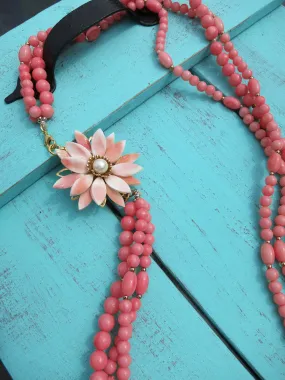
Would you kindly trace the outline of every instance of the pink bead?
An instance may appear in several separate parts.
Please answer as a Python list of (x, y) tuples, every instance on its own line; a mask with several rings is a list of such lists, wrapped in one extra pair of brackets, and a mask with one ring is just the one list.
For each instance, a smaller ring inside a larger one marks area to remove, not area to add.
[(182, 66), (175, 66), (173, 72), (174, 75), (178, 77), (180, 77), (182, 75), (183, 71), (183, 70)]
[(88, 29), (86, 33), (86, 39), (87, 37), (88, 41), (92, 41), (90, 42), (97, 40), (97, 39), (100, 35), (101, 31), (101, 28), (98, 26), (92, 26), (92, 27)]
[(32, 106), (29, 110), (29, 115), (34, 118), (37, 118), (41, 116), (41, 108), (37, 106)]
[(252, 95), (257, 95), (260, 91), (260, 85), (258, 81), (254, 78), (252, 79), (250, 79), (248, 83), (248, 87), (249, 91)]
[(236, 49), (232, 49), (231, 51), (230, 49), (229, 56), (231, 60), (232, 58), (232, 60), (236, 57), (238, 56), (238, 51)]
[(123, 279), (122, 282), (122, 292), (124, 296), (130, 296), (134, 293), (137, 283), (137, 277), (135, 273), (130, 271), (125, 274)]
[(41, 47), (36, 47), (35, 49), (34, 47), (33, 53), (34, 57), (37, 57), (42, 58), (43, 56), (43, 48)]
[(117, 376), (118, 380), (129, 380), (130, 378), (130, 369), (128, 368), (119, 368), (117, 371)]
[(278, 128), (278, 130), (276, 130), (272, 132), (269, 133), (269, 136), (272, 141), (279, 140), (281, 136), (281, 132)]
[(226, 43), (230, 41), (230, 35), (227, 33), (223, 33), (220, 38), (220, 39), (222, 43)]
[(36, 105), (36, 99), (32, 96), (27, 96), (23, 98), (23, 100), (24, 102), (27, 107), (31, 107)]
[(260, 199), (260, 203), (261, 205), (266, 207), (270, 205), (271, 205), (271, 203), (272, 201), (270, 197), (266, 196), (262, 196)]
[(127, 263), (125, 262), (121, 262), (118, 266), (118, 273), (119, 277), (122, 277), (120, 278), (124, 277), (124, 275), (128, 272), (129, 268)]
[(260, 106), (264, 104), (265, 104), (266, 99), (262, 96), (257, 96), (255, 100), (255, 102), (256, 106)]
[(270, 113), (268, 113), (263, 116), (262, 117), (260, 121), (261, 126), (263, 127), (268, 126), (266, 125), (270, 122), (274, 122), (273, 119), (273, 115)]
[(255, 134), (255, 137), (259, 140), (263, 139), (266, 135), (266, 132), (263, 130), (259, 129)]
[(155, 13), (159, 13), (159, 11), (160, 11), (162, 7), (161, 3), (158, 2), (160, 1), (154, 0), (147, 0), (146, 2), (146, 6), (150, 11)]
[(137, 243), (133, 244), (130, 248), (130, 250), (131, 254), (136, 255), (138, 256), (142, 254), (144, 250), (144, 246), (140, 243)]
[(118, 322), (121, 326), (126, 327), (130, 325), (132, 321), (130, 313), (120, 313), (118, 318)]
[(273, 141), (271, 146), (274, 151), (279, 150), (281, 151), (284, 147), (284, 141), (280, 139), (281, 140), (277, 140)]
[(247, 69), (243, 71), (242, 75), (244, 79), (249, 79), (252, 75), (252, 71), (248, 69)]
[(132, 336), (132, 327), (133, 326), (129, 325), (125, 327), (120, 327), (118, 331), (118, 336), (120, 339), (121, 340), (125, 341), (130, 339)]
[(274, 188), (271, 186), (267, 185), (263, 187), (262, 192), (263, 194), (267, 196), (271, 196), (274, 192)]
[(240, 56), (236, 56), (233, 60), (233, 64), (236, 66), (240, 65), (242, 62), (243, 62), (241, 57)]
[(217, 27), (215, 26), (210, 26), (206, 29), (205, 34), (206, 38), (211, 41), (217, 37), (219, 32), (218, 31)]
[(266, 241), (270, 241), (273, 237), (273, 232), (269, 229), (263, 229), (260, 234), (261, 238)]
[(234, 46), (232, 42), (226, 42), (224, 46), (225, 51), (230, 52), (234, 47)]
[(112, 297), (119, 298), (122, 296), (121, 283), (121, 281), (117, 281), (115, 282), (111, 285), (111, 289), (110, 289)]
[(200, 18), (201, 18), (207, 14), (209, 13), (209, 11), (208, 7), (202, 4), (198, 6), (196, 10), (196, 16)]
[(21, 84), (22, 88), (28, 88), (26, 87), (33, 88), (33, 82), (30, 80), (26, 79), (22, 81), (21, 80)]
[(25, 71), (21, 72), (19, 76), (21, 81), (26, 80), (31, 80), (31, 74), (28, 72)]
[(222, 33), (224, 30), (224, 24), (223, 22), (219, 17), (215, 16), (214, 21), (215, 25), (217, 28), (219, 33)]
[(273, 233), (275, 237), (281, 237), (285, 236), (285, 228), (281, 226), (275, 226), (273, 229)]
[(143, 255), (148, 256), (150, 256), (152, 254), (153, 250), (152, 246), (147, 244), (144, 244), (143, 249)]
[(139, 209), (136, 211), (136, 215), (137, 219), (142, 219), (146, 221), (148, 221), (149, 217), (149, 214), (147, 210), (145, 209), (141, 209), (143, 208)]
[(90, 380), (108, 380), (108, 375), (103, 371), (97, 371), (93, 373), (92, 373), (89, 379)]
[(27, 45), (23, 45), (20, 49), (18, 54), (19, 60), (20, 62), (29, 63), (31, 61), (32, 55), (31, 48)]
[(242, 84), (238, 84), (235, 90), (236, 95), (241, 97), (247, 94), (248, 90), (247, 85), (240, 83)]
[(278, 281), (273, 281), (269, 283), (268, 287), (271, 292), (275, 294), (281, 292), (282, 288), (282, 286), (280, 282)]
[(131, 216), (135, 216), (136, 210), (134, 202), (131, 202), (127, 203), (124, 209), (126, 215)]
[(240, 108), (241, 104), (239, 100), (233, 97), (229, 96), (227, 98), (226, 96), (223, 100), (224, 105), (228, 108), (231, 109), (235, 110)]
[(149, 277), (147, 273), (148, 272), (141, 271), (143, 272), (138, 273), (137, 278), (137, 280), (136, 293), (142, 295), (146, 293), (149, 283)]
[(242, 79), (240, 75), (236, 73), (234, 73), (230, 76), (229, 81), (230, 85), (234, 87), (235, 87), (240, 84), (241, 84)]
[(242, 107), (239, 111), (239, 115), (243, 118), (247, 115), (251, 113), (250, 112), (248, 108), (246, 107)]
[(245, 62), (241, 62), (238, 66), (238, 71), (242, 73), (243, 72), (247, 69), (247, 64)]
[(211, 96), (213, 95), (215, 91), (215, 87), (212, 85), (207, 85), (206, 92), (207, 95)]
[(151, 264), (151, 260), (149, 256), (142, 256), (140, 259), (140, 266), (143, 268), (148, 268)]
[(111, 347), (108, 354), (109, 354), (109, 358), (114, 361), (116, 361), (118, 357), (118, 353), (116, 347)]
[[(261, 247), (261, 258), (264, 264), (267, 265), (271, 265), (274, 263), (275, 257), (274, 249), (270, 243), (263, 243)], [(270, 239), (265, 239), (268, 240), (272, 240)], [(264, 229), (263, 231), (265, 231)]]
[(42, 104), (40, 107), (41, 111), (41, 114), (43, 117), (50, 118), (53, 116), (54, 112), (54, 111), (53, 107), (49, 104)]
[(47, 78), (47, 74), (45, 70), (41, 68), (38, 68), (34, 69), (32, 73), (33, 79), (35, 79), (37, 81), (41, 79), (45, 79)]
[[(54, 100), (54, 98), (53, 94), (49, 91), (44, 91), (40, 93), (40, 97), (39, 98), (41, 102), (41, 103), (46, 104), (52, 104)], [(40, 69), (35, 69), (38, 70), (42, 70)]]
[(29, 73), (30, 72), (30, 68), (27, 64), (21, 63), (18, 68), (20, 74), (21, 73), (25, 72)]
[(187, 14), (189, 9), (187, 5), (188, 4), (182, 4), (180, 8), (180, 13), (183, 14)]
[(280, 180), (280, 186), (285, 187), (285, 177), (281, 177)]
[(227, 64), (229, 59), (229, 58), (228, 54), (221, 52), (223, 53), (220, 53), (217, 57), (216, 62), (217, 60), (218, 65), (223, 66)]
[(278, 213), (282, 215), (285, 215), (285, 206), (280, 206), (278, 209)]
[(282, 293), (276, 293), (275, 295), (274, 293), (273, 299), (275, 303), (276, 304), (281, 306), (285, 305), (285, 295)]
[(121, 301), (119, 306), (119, 310), (124, 313), (128, 313), (132, 311), (132, 303), (131, 301), (126, 299)]
[(248, 107), (253, 105), (254, 103), (254, 99), (250, 94), (246, 94), (243, 98), (243, 104)]
[(118, 256), (121, 261), (126, 261), (128, 256), (130, 255), (130, 246), (124, 246), (119, 249)]
[(45, 41), (47, 37), (47, 33), (44, 31), (40, 31), (39, 33), (38, 31), (37, 37), (39, 41), (43, 42)]
[(166, 68), (170, 68), (172, 66), (173, 62), (171, 58), (168, 53), (164, 52), (160, 52), (159, 55), (159, 60), (163, 67), (164, 66)]
[(221, 91), (215, 91), (213, 95), (213, 99), (216, 101), (220, 101), (222, 99), (223, 95)]
[(135, 229), (138, 231), (145, 231), (148, 225), (148, 223), (144, 220), (137, 220), (135, 223)]
[(271, 172), (277, 172), (280, 167), (281, 163), (281, 159), (280, 155), (274, 152), (269, 158), (267, 164), (268, 170)]
[(151, 244), (152, 246), (155, 240), (153, 235), (151, 234), (146, 234), (145, 237), (144, 243), (151, 246)]
[(191, 0), (189, 1), (191, 8), (195, 9), (199, 7), (201, 5), (202, 1), (203, 0)]
[(265, 181), (267, 185), (274, 186), (277, 184), (277, 179), (274, 175), (270, 175), (266, 177)]
[(192, 86), (197, 86), (197, 85), (199, 82), (199, 77), (195, 75), (193, 75), (190, 79), (189, 81)]
[(137, 232), (134, 232), (133, 236), (133, 240), (137, 243), (143, 243), (145, 239), (145, 235), (144, 232), (140, 231), (135, 231)]
[(180, 8), (180, 4), (177, 2), (173, 2), (171, 7), (172, 11), (176, 13), (179, 12)]
[[(277, 215), (279, 216), (276, 216), (274, 222), (275, 220), (275, 224), (282, 226), (285, 226), (285, 216), (281, 215)], [(281, 261), (285, 261), (285, 254), (284, 256), (284, 260)], [(284, 193), (283, 195), (283, 192), (282, 193), (283, 196), (284, 194), (285, 196), (285, 190)]]
[(182, 74), (182, 76), (181, 76), (184, 81), (189, 81), (189, 80), (191, 77), (191, 72), (190, 74), (189, 70), (184, 70)]
[[(280, 240), (276, 240), (274, 244), (274, 248), (276, 259), (280, 262), (285, 262), (285, 244), (284, 242)], [(285, 218), (284, 216), (281, 217)]]
[(272, 222), (270, 218), (261, 218), (259, 224), (261, 228), (266, 229), (270, 228), (272, 224)]
[(200, 81), (197, 86), (198, 91), (203, 92), (206, 90), (207, 86), (207, 85), (204, 81)]
[(41, 79), (36, 83), (36, 87), (37, 91), (41, 93), (41, 92), (46, 91), (50, 91), (50, 86), (49, 82), (43, 79)]
[(30, 37), (29, 37), (28, 41), (31, 46), (36, 47), (39, 45), (39, 41), (37, 37), (36, 36), (32, 36)]
[(139, 266), (140, 262), (140, 260), (138, 256), (134, 254), (130, 255), (127, 259), (127, 261), (128, 267), (132, 268), (131, 267), (135, 268)]
[(45, 63), (43, 59), (39, 57), (35, 57), (31, 59), (31, 68), (33, 69), (40, 68), (44, 69), (45, 67)]
[(259, 213), (261, 217), (266, 218), (270, 216), (271, 214), (272, 213), (270, 208), (268, 207), (261, 207), (259, 211)]
[(235, 68), (233, 64), (228, 63), (224, 65), (222, 69), (222, 71), (225, 76), (229, 76), (233, 74), (235, 72)]
[(266, 276), (267, 280), (272, 281), (274, 281), (278, 279), (279, 275), (278, 271), (274, 268), (269, 268), (271, 269), (267, 269), (266, 274)]
[(285, 196), (282, 196), (280, 199), (280, 205), (285, 205)]
[(96, 371), (99, 371), (104, 369), (107, 363), (108, 358), (104, 351), (95, 351), (91, 354), (90, 359), (90, 364), (92, 368)]
[(128, 354), (130, 351), (130, 343), (127, 341), (120, 341), (117, 346), (117, 349), (118, 353), (122, 355), (123, 354)]
[(141, 307), (141, 300), (137, 298), (133, 298), (132, 301), (133, 311), (138, 311)]
[(119, 355), (118, 360), (118, 365), (123, 368), (126, 368), (130, 366), (132, 359), (131, 361), (131, 356), (129, 354), (125, 354), (123, 355)]
[[(267, 146), (264, 150), (265, 155), (268, 157), (273, 153), (271, 152), (273, 152), (271, 147), (269, 146)], [(281, 166), (279, 170), (281, 169), (282, 165)]]
[(114, 374), (117, 368), (117, 366), (116, 362), (109, 359), (104, 370), (106, 373), (106, 374), (110, 375)]
[(99, 318), (98, 323), (100, 330), (107, 332), (109, 332), (114, 328), (115, 324), (115, 320), (113, 316), (113, 315), (106, 313), (104, 314), (102, 314)]
[[(217, 56), (222, 52), (223, 48), (222, 44), (220, 42), (216, 41), (215, 41), (211, 43), (210, 50), (213, 55)], [(208, 16), (203, 16), (206, 17)]]
[(133, 217), (129, 216), (124, 216), (121, 221), (121, 225), (124, 230), (128, 231), (132, 231), (134, 229), (135, 225), (135, 219)]
[(94, 345), (96, 348), (97, 349), (103, 351), (107, 349), (110, 346), (111, 342), (111, 337), (109, 333), (104, 331), (101, 331), (97, 333), (94, 338)]
[(109, 25), (107, 21), (103, 20), (99, 22), (99, 25), (102, 30), (107, 30), (109, 27)]
[(213, 16), (212, 16), (208, 14), (208, 15), (203, 16), (201, 19), (201, 24), (203, 28), (207, 28), (211, 26), (214, 26), (214, 20)]
[(133, 241), (133, 233), (129, 231), (123, 231), (120, 235), (119, 240), (122, 245), (127, 246), (131, 245)]
[(145, 232), (148, 234), (150, 234), (154, 233), (155, 229), (155, 228), (154, 224), (150, 223), (148, 223), (147, 227)]
[[(196, 11), (192, 9), (189, 9), (188, 13), (188, 17), (191, 18), (195, 18), (196, 16)], [(164, 3), (165, 5), (165, 0)]]

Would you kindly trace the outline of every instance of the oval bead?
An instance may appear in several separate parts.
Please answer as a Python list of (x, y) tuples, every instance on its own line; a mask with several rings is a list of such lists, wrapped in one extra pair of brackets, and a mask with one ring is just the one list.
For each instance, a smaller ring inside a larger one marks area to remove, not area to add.
[(272, 153), (268, 160), (267, 165), (269, 171), (274, 173), (278, 171), (281, 165), (281, 156), (278, 154), (274, 152), (275, 153)]
[(267, 243), (263, 243), (261, 247), (261, 258), (264, 264), (268, 265), (272, 265), (273, 264), (275, 259), (275, 255), (274, 250), (271, 244)]
[(146, 292), (149, 284), (149, 278), (148, 273), (143, 271), (138, 274), (137, 279), (136, 293), (142, 295)]
[(219, 33), (222, 33), (224, 30), (224, 24), (222, 20), (218, 17), (215, 16), (214, 21), (214, 23), (217, 28)]
[(155, 13), (159, 13), (159, 12), (162, 8), (162, 6), (159, 1), (155, 0), (147, 0), (146, 2), (146, 6), (150, 11)]
[(224, 104), (227, 108), (235, 110), (240, 108), (241, 104), (239, 100), (233, 97), (229, 96), (227, 97), (225, 97), (223, 101)]
[(134, 292), (136, 288), (137, 284), (137, 277), (135, 273), (130, 271), (125, 274), (123, 279), (121, 289), (122, 287), (122, 294), (125, 296), (131, 296)]
[(281, 240), (276, 240), (276, 242), (274, 244), (274, 250), (276, 258), (279, 262), (285, 262), (285, 243)]
[(20, 49), (18, 55), (20, 62), (29, 63), (32, 57), (32, 54), (30, 46), (26, 45), (23, 45)]
[(260, 92), (260, 85), (258, 81), (254, 78), (252, 79), (250, 79), (248, 83), (248, 88), (250, 93), (255, 96), (256, 95)]
[(164, 66), (165, 68), (169, 68), (171, 67), (173, 63), (172, 59), (169, 55), (168, 53), (164, 52), (160, 52), (159, 55), (159, 61), (163, 67)]

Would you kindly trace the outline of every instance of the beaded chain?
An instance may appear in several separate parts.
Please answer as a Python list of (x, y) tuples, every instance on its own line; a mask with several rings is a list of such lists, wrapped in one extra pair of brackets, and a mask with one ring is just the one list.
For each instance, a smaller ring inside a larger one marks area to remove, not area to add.
[[(167, 0), (120, 0), (124, 5), (133, 11), (145, 8), (159, 15), (159, 24), (155, 48), (160, 64), (191, 85), (217, 102), (221, 102), (228, 108), (239, 113), (244, 123), (260, 142), (268, 159), (267, 166), (270, 174), (265, 178), (265, 183), (260, 200), (260, 222), (262, 243), (261, 248), (261, 259), (267, 268), (265, 274), (269, 283), (268, 287), (285, 326), (285, 297), (279, 277), (279, 271), (273, 266), (279, 263), (285, 276), (285, 244), (282, 240), (285, 234), (285, 140), (281, 136), (281, 131), (272, 114), (265, 98), (260, 95), (260, 84), (234, 46), (229, 34), (224, 32), (224, 23), (200, 0), (190, 0), (189, 5)], [(98, 323), (100, 331), (94, 337), (95, 351), (91, 354), (90, 363), (94, 371), (89, 380), (129, 380), (131, 359), (129, 341), (132, 335), (132, 324), (136, 318), (136, 312), (140, 309), (142, 295), (147, 291), (149, 279), (146, 271), (151, 263), (150, 256), (152, 252), (154, 226), (151, 222), (150, 205), (138, 195), (134, 201), (127, 202), (124, 208), (125, 215), (120, 222), (123, 230), (120, 236), (121, 247), (117, 255), (121, 261), (118, 267), (118, 274), (121, 279), (113, 283), (110, 290), (111, 294), (104, 302), (104, 313), (100, 317)], [(218, 65), (234, 90), (236, 96), (226, 96), (212, 85), (201, 80), (189, 70), (184, 70), (181, 65), (175, 66), (171, 57), (165, 50), (169, 11), (191, 18), (197, 18), (205, 32), (205, 37), (210, 43), (210, 53), (215, 57)], [(32, 121), (38, 122), (45, 137), (45, 144), (51, 154), (62, 149), (48, 133), (46, 123), (54, 114), (53, 104), (54, 98), (48, 81), (43, 58), (43, 46), (51, 28), (46, 31), (41, 31), (35, 36), (31, 36), (26, 44), (19, 50), (21, 91), (27, 113)], [(124, 16), (127, 12), (120, 12), (107, 18), (78, 36), (75, 42), (95, 41), (103, 31)], [(272, 225), (270, 205), (277, 183), (281, 186), (280, 207)], [(111, 331), (115, 328), (116, 321), (120, 325), (112, 344)], [(39, 96), (40, 105), (37, 105), (35, 91)]]

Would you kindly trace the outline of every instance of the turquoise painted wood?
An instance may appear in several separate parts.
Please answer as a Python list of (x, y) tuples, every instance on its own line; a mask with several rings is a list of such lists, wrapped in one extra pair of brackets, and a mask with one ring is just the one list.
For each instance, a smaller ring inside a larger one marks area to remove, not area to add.
[[(157, 62), (153, 50), (155, 28), (147, 28), (136, 25), (129, 21), (125, 21), (101, 36), (94, 46), (87, 44), (78, 44), (65, 52), (58, 62), (56, 74), (58, 81), (58, 87), (56, 91), (55, 116), (49, 130), (60, 144), (71, 139), (74, 129), (91, 132), (98, 124), (104, 130), (174, 79), (172, 75), (165, 72)], [(8, 106), (0, 103), (0, 122), (2, 126), (2, 143), (0, 148), (1, 166), (0, 173), (1, 177), (0, 198), (1, 206), (34, 182), (58, 163), (55, 159), (50, 157), (44, 149), (38, 149), (43, 140), (39, 132), (35, 134), (35, 128), (26, 117), (21, 101)], [(26, 38), (41, 28), (47, 28), (55, 23), (64, 15), (83, 2), (82, 0), (62, 0), (62, 1), (6, 34), (0, 40), (0, 70), (1, 80), (0, 97), (3, 98), (13, 90), (17, 73), (17, 53), (19, 46), (25, 42)], [(186, 67), (193, 66), (208, 54), (207, 43), (202, 32), (197, 33), (197, 22), (171, 15), (169, 37), (166, 49), (173, 55), (176, 65), (181, 63)], [(226, 29), (232, 30), (233, 35), (238, 34), (282, 3), (282, 0), (258, 0), (253, 1), (243, 0), (227, 3), (223, 0), (209, 0), (208, 5), (225, 20)], [(81, 86), (73, 86), (80, 81)]]
[[(258, 201), (263, 180), (266, 173), (264, 157), (259, 145), (237, 116), (194, 90), (181, 81), (176, 81), (112, 127), (121, 136), (129, 135), (129, 146), (143, 152), (142, 163), (145, 169), (142, 175), (144, 189), (154, 206), (154, 220), (158, 223), (156, 251), (168, 267), (198, 301), (208, 315), (255, 369), (266, 379), (282, 379), (285, 375), (284, 364), (285, 358), (283, 328), (267, 289), (264, 273), (259, 257)], [(264, 70), (269, 77), (271, 67), (276, 66), (275, 79), (279, 79), (278, 62), (284, 62), (285, 54), (283, 47), (265, 59), (274, 34), (280, 43), (284, 40), (284, 8), (280, 8), (246, 33), (260, 34), (260, 30), (272, 30), (268, 34), (263, 32), (262, 45), (257, 45), (256, 37), (245, 39), (247, 48), (257, 52), (252, 66), (256, 72)], [(282, 120), (285, 88), (279, 81), (279, 96), (273, 91), (267, 91), (269, 102), (274, 109), (278, 119)], [(239, 46), (242, 56), (246, 57), (242, 50), (241, 35)], [(135, 124), (137, 133), (132, 132)]]
[[(1, 358), (15, 380), (87, 380), (90, 374), (88, 359), (92, 349), (92, 340), (103, 301), (108, 293), (106, 289), (116, 277), (119, 224), (118, 220), (107, 208), (98, 210), (94, 206), (79, 214), (76, 210), (76, 202), (71, 204), (66, 192), (51, 191), (56, 176), (54, 171), (44, 177), (0, 210), (0, 218), (5, 221), (1, 229), (1, 295), (0, 299), (1, 311)], [(158, 266), (154, 264), (149, 271), (151, 279), (150, 292), (143, 298), (143, 307), (135, 324), (132, 346), (134, 361), (132, 365), (133, 379), (155, 380), (164, 379), (191, 379), (248, 380), (252, 378), (168, 279)]]

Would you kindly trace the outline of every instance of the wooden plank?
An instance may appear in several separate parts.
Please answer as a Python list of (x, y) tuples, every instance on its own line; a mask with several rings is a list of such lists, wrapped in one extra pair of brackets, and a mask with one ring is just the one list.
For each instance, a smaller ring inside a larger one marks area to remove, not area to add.
[[(162, 260), (197, 301), (216, 325), (256, 370), (265, 378), (281, 379), (285, 377), (284, 366), (285, 362), (283, 328), (279, 317), (271, 300), (259, 255), (258, 201), (263, 180), (266, 173), (265, 159), (258, 143), (236, 115), (202, 95), (181, 81), (177, 80), (112, 127), (119, 132), (119, 137), (130, 136), (129, 144), (134, 150), (143, 152), (141, 162), (145, 169), (143, 173), (143, 187), (153, 205), (154, 220), (157, 224), (157, 238), (156, 249)], [(285, 58), (284, 42), (284, 9), (280, 8), (257, 25), (252, 28), (253, 38), (248, 30), (244, 43), (247, 50), (255, 52), (256, 61), (251, 63), (259, 78), (263, 70), (264, 75), (275, 76), (275, 82), (271, 84), (272, 92), (266, 86), (270, 80), (261, 83), (278, 120), (282, 120), (283, 113), (282, 106), (285, 90), (280, 67)], [(275, 55), (266, 56), (270, 46)], [(268, 31), (260, 40), (260, 30)], [(282, 47), (277, 51), (271, 45), (275, 44)], [(242, 52), (240, 40), (238, 47)], [(274, 35), (278, 41), (272, 41)]]
[[(80, 213), (76, 209), (76, 203), (72, 204), (66, 191), (59, 192), (52, 189), (56, 174), (52, 171), (0, 210), (0, 218), (5, 221), (1, 229), (1, 333), (1, 357), (14, 380), (87, 379), (90, 373), (88, 359), (92, 349), (92, 335), (109, 286), (116, 276), (118, 241), (118, 219), (107, 209), (99, 209), (94, 206)], [(252, 379), (248, 373), (173, 285), (155, 263), (149, 270), (151, 278), (150, 292), (144, 297), (143, 307), (136, 322), (132, 347), (134, 359), (132, 366), (134, 379), (156, 380), (161, 379), (213, 379), (213, 373), (217, 379)]]
[[(125, 21), (103, 34), (92, 48), (87, 44), (78, 44), (65, 52), (59, 59), (57, 72), (58, 88), (55, 94), (56, 99), (55, 106), (56, 113), (53, 121), (50, 125), (50, 131), (59, 143), (72, 139), (74, 129), (91, 132), (97, 126), (106, 129), (115, 122), (173, 80), (173, 75), (162, 69), (155, 59), (152, 46), (156, 28), (147, 28), (136, 25), (129, 21)], [(8, 106), (0, 103), (0, 122), (2, 126), (2, 143), (0, 147), (1, 169), (0, 205), (4, 204), (21, 192), (58, 163), (41, 147), (42, 139), (25, 115), (21, 101)], [(79, 0), (65, 0), (48, 9), (2, 37), (0, 41), (0, 66), (1, 84), (0, 95), (3, 99), (14, 88), (17, 69), (17, 50), (27, 37), (35, 33), (40, 28), (46, 28), (54, 24), (67, 13), (85, 1)], [(176, 64), (180, 63), (187, 67), (193, 66), (208, 54), (207, 43), (202, 32), (197, 33), (197, 21), (170, 15), (170, 28), (167, 49), (173, 56)], [(282, 3), (282, 0), (262, 0), (251, 2), (243, 0), (225, 5), (225, 0), (209, 0), (208, 5), (226, 21), (226, 28), (236, 35)], [(73, 85), (80, 82), (80, 86)]]

